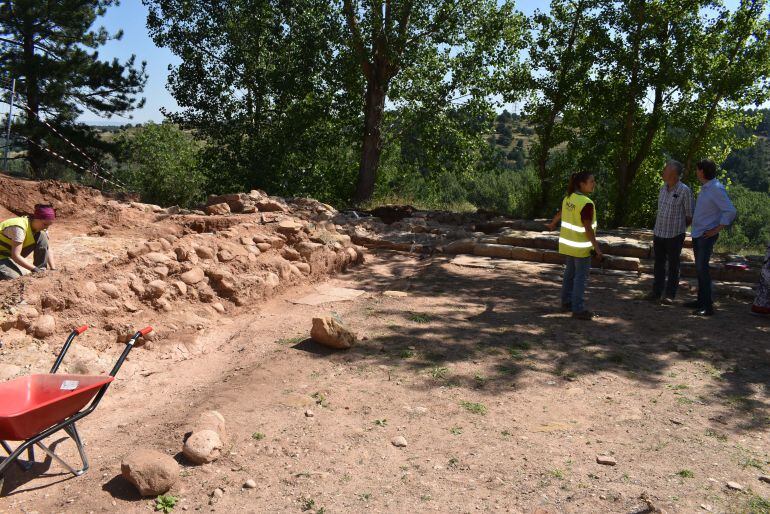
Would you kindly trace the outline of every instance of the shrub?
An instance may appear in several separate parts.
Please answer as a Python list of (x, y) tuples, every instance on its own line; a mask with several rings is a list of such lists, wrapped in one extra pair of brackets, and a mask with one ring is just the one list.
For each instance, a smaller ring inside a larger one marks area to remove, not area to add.
[(203, 198), (205, 178), (199, 167), (200, 144), (188, 133), (171, 124), (148, 124), (141, 128), (121, 133), (116, 139), (119, 151), (118, 174), (132, 189), (140, 194), (143, 201), (165, 205), (190, 206)]
[(732, 226), (722, 232), (717, 243), (718, 251), (764, 254), (770, 239), (770, 194), (762, 192), (752, 191), (740, 185), (733, 185), (729, 188), (728, 193), (738, 212), (736, 219)]

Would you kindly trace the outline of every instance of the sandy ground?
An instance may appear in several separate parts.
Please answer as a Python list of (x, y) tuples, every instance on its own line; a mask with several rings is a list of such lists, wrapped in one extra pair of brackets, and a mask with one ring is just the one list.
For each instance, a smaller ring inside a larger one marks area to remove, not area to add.
[[(757, 479), (768, 471), (768, 372), (770, 323), (748, 316), (748, 305), (723, 298), (717, 315), (708, 319), (693, 318), (682, 306), (660, 307), (639, 300), (649, 284), (632, 275), (592, 275), (588, 303), (603, 316), (594, 322), (580, 322), (558, 312), (558, 266), (514, 262), (495, 270), (457, 266), (442, 257), (421, 260), (409, 255), (383, 252), (373, 256), (367, 266), (329, 280), (329, 285), (364, 289), (366, 294), (354, 300), (311, 307), (288, 302), (314, 290), (314, 286), (299, 287), (190, 336), (204, 353), (181, 361), (160, 358), (151, 350), (139, 348), (96, 412), (79, 424), (91, 458), (91, 471), (78, 479), (65, 474), (59, 465), (46, 460), (27, 473), (11, 468), (0, 503), (0, 512), (145, 512), (155, 508), (152, 499), (142, 499), (120, 476), (120, 459), (138, 448), (153, 448), (175, 456), (184, 468), (172, 494), (180, 499), (174, 511), (239, 512), (583, 512), (769, 512), (770, 485)], [(190, 466), (180, 454), (186, 422), (206, 409), (216, 409), (226, 417), (231, 443), (224, 457), (210, 465)], [(307, 340), (311, 317), (334, 312), (363, 338), (351, 351), (330, 352)], [(76, 462), (73, 444), (64, 439), (57, 449)], [(615, 458), (616, 466), (598, 465), (598, 454)], [(408, 292), (404, 299), (381, 295), (387, 289)], [(402, 435), (409, 445), (398, 449), (390, 441)], [(241, 488), (246, 479), (256, 480), (256, 490)], [(728, 489), (727, 481), (740, 483), (742, 491)], [(211, 499), (216, 487), (225, 490), (221, 498)]]

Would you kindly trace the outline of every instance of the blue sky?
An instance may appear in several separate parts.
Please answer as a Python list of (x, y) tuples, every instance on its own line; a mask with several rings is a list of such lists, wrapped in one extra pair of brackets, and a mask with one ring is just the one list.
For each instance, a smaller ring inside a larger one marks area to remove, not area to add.
[[(178, 63), (179, 59), (166, 49), (156, 47), (148, 34), (146, 23), (147, 8), (138, 0), (123, 0), (120, 6), (109, 8), (105, 16), (97, 22), (111, 32), (123, 29), (124, 35), (121, 41), (111, 41), (100, 50), (101, 57), (110, 60), (115, 57), (124, 62), (132, 53), (136, 55), (138, 61), (146, 60), (149, 77), (144, 94), (146, 101), (144, 108), (133, 112), (133, 120), (120, 117), (113, 117), (109, 123), (131, 123), (162, 120), (163, 116), (160, 112), (161, 106), (173, 111), (179, 108), (165, 87), (168, 73), (168, 66)], [(538, 8), (542, 9), (548, 5), (548, 1), (522, 0), (516, 3), (518, 8), (529, 16)], [(89, 123), (105, 122), (91, 113), (84, 113), (79, 120)], [(733, 9), (739, 0), (728, 0), (724, 2)]]

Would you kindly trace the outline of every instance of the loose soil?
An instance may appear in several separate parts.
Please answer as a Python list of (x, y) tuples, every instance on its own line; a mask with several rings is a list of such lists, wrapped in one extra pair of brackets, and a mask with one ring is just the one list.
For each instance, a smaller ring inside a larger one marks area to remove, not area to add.
[[(593, 274), (587, 301), (602, 316), (593, 322), (577, 321), (558, 311), (559, 266), (512, 261), (494, 269), (458, 266), (445, 256), (420, 256), (384, 251), (371, 253), (365, 266), (293, 283), (263, 301), (234, 306), (221, 316), (204, 304), (189, 307), (201, 319), (199, 328), (177, 332), (164, 343), (137, 348), (95, 412), (78, 424), (92, 463), (89, 473), (75, 479), (42, 455), (31, 472), (10, 469), (0, 500), (0, 512), (147, 512), (155, 507), (153, 499), (141, 498), (120, 476), (120, 459), (138, 448), (153, 448), (175, 456), (184, 468), (171, 494), (181, 499), (174, 511), (237, 512), (582, 512), (767, 512), (770, 485), (757, 479), (770, 470), (767, 436), (770, 419), (768, 389), (770, 323), (749, 316), (747, 304), (723, 297), (713, 318), (694, 318), (681, 306), (661, 307), (640, 300), (650, 283), (634, 274)], [(91, 231), (94, 219), (83, 216), (51, 233), (64, 268), (81, 274), (87, 258), (129, 249), (140, 237), (123, 223), (87, 245), (65, 245)], [(231, 441), (224, 456), (212, 464), (192, 467), (180, 454), (188, 422), (207, 409), (217, 409), (226, 419)], [(308, 339), (311, 317), (334, 314), (360, 335), (360, 344), (348, 351), (329, 351)], [(357, 299), (312, 306), (291, 303), (322, 285), (366, 290)], [(85, 341), (109, 363), (121, 350), (114, 341)], [(73, 444), (64, 438), (55, 448), (72, 462), (78, 462)], [(162, 326), (177, 321), (174, 313), (144, 311)], [(43, 358), (52, 360), (59, 341), (47, 340)], [(613, 457), (615, 466), (597, 464), (599, 455)], [(400, 435), (409, 443), (401, 449), (390, 442)], [(384, 291), (405, 291), (406, 297), (383, 296)], [(256, 489), (241, 488), (247, 478), (256, 481)], [(729, 490), (727, 481), (740, 483), (743, 491)], [(224, 491), (222, 498), (211, 498), (216, 487)], [(25, 350), (17, 340), (11, 351)]]

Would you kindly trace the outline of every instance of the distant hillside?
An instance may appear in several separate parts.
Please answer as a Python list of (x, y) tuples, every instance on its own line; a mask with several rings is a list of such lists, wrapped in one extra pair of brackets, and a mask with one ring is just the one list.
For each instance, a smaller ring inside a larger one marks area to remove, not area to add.
[[(758, 111), (763, 114), (763, 119), (753, 133), (757, 140), (755, 144), (744, 149), (734, 150), (722, 164), (732, 182), (741, 184), (752, 191), (770, 192), (770, 108)], [(513, 170), (523, 170), (529, 163), (529, 153), (536, 137), (532, 126), (525, 117), (505, 110), (496, 117), (494, 134), (489, 139), (499, 153), (499, 157), (503, 167)]]
[(504, 110), (495, 120), (495, 131), (489, 142), (494, 145), (500, 155), (501, 161), (504, 167), (514, 170), (523, 170), (528, 162), (530, 148), (534, 142), (535, 134), (533, 129), (525, 117)]

